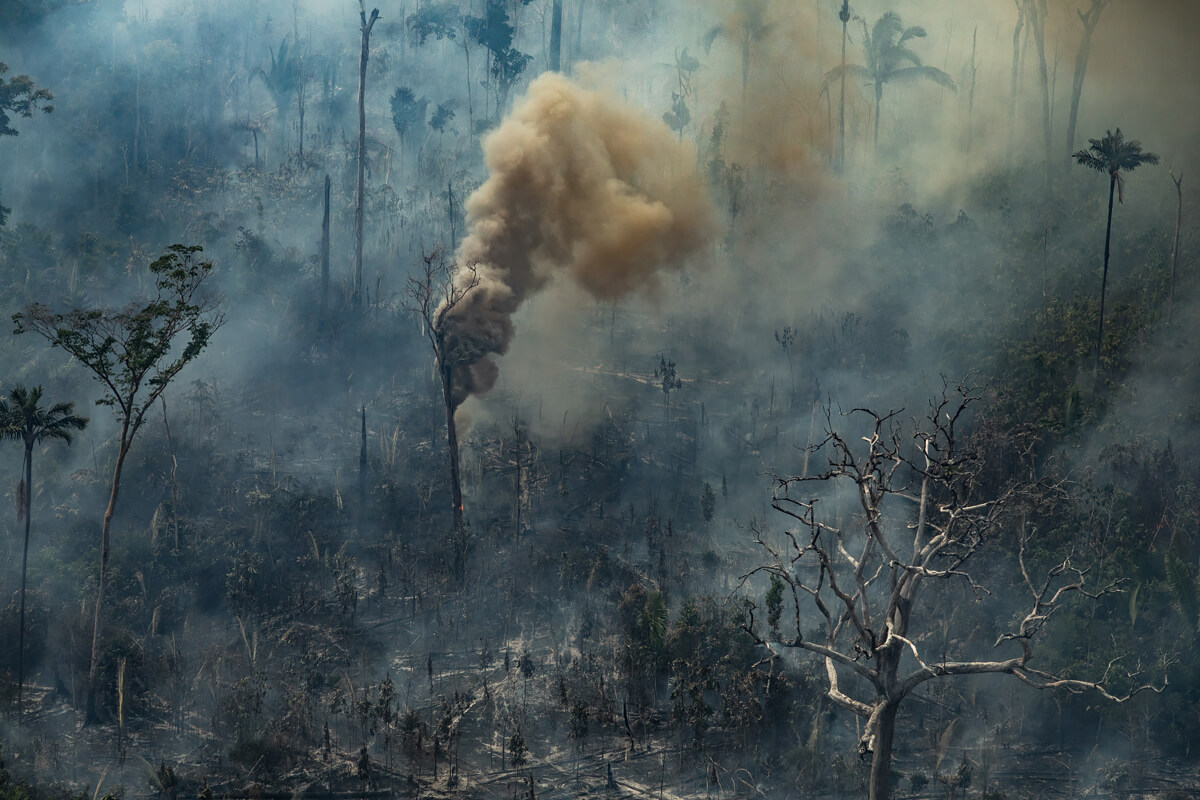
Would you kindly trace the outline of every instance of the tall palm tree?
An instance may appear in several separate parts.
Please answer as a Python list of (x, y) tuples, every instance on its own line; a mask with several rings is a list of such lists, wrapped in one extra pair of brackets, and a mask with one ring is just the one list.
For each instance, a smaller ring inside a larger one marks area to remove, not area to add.
[(956, 89), (953, 79), (940, 69), (922, 65), (919, 57), (906, 46), (911, 40), (926, 37), (925, 28), (918, 26), (904, 28), (898, 13), (888, 12), (877, 20), (871, 30), (867, 31), (864, 20), (864, 46), (868, 65), (842, 64), (826, 74), (825, 85), (847, 76), (874, 85), (875, 97), (874, 146), (878, 148), (880, 109), (884, 84), (892, 83), (932, 82), (952, 90)]
[(74, 433), (87, 427), (88, 419), (73, 414), (74, 403), (57, 403), (47, 409), (40, 405), (43, 389), (40, 385), (30, 389), (23, 386), (15, 386), (6, 398), (0, 398), (0, 434), (3, 438), (22, 441), (24, 445), (23, 477), (18, 488), (18, 518), (25, 521), (25, 530), (22, 563), (18, 658), (18, 683), (17, 702), (19, 723), (22, 716), (26, 581), (30, 528), (32, 457), (34, 445), (48, 439), (58, 439), (70, 444)]
[(714, 27), (707, 32), (704, 38), (705, 53), (710, 52), (712, 45), (718, 37), (724, 36), (734, 40), (739, 44), (741, 52), (743, 118), (745, 118), (748, 77), (753, 47), (765, 40), (775, 26), (766, 22), (768, 0), (738, 0), (734, 14), (728, 23)]
[[(848, 23), (851, 17), (848, 0), (843, 0), (842, 7), (839, 12), (839, 18), (842, 24), (840, 92), (839, 131), (839, 144), (838, 167), (844, 169), (845, 163), (845, 89), (846, 67), (846, 47), (848, 36)], [(828, 88), (828, 80), (825, 87)]]
[(1109, 262), (1114, 193), (1123, 204), (1124, 173), (1132, 171), (1142, 164), (1158, 164), (1159, 158), (1156, 154), (1143, 152), (1141, 143), (1136, 140), (1126, 140), (1119, 127), (1114, 131), (1107, 131), (1103, 139), (1089, 139), (1090, 147), (1072, 154), (1077, 163), (1109, 175), (1110, 183), (1100, 303), (1100, 310), (1096, 352), (1096, 369), (1099, 365), (1103, 338), (1106, 287)]

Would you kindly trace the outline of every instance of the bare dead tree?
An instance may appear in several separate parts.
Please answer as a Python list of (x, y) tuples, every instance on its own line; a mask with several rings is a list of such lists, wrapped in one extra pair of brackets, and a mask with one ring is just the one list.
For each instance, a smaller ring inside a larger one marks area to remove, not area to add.
[(362, 287), (365, 165), (366, 129), (365, 110), (365, 87), (371, 30), (379, 18), (379, 9), (372, 9), (368, 19), (363, 0), (359, 0), (361, 25), (361, 44), (358, 100), (359, 122), (355, 219), (355, 241), (352, 304), (356, 309), (362, 306)]
[(1014, 148), (1014, 135), (1017, 112), (1017, 99), (1019, 87), (1021, 42), (1021, 35), (1024, 27), (1026, 11), (1023, 0), (1015, 0), (1018, 11), (1018, 20), (1014, 28), (1013, 43), (1013, 57), (1011, 78), (1010, 101), (1007, 142), (1008, 157), (1011, 164)]
[[(1091, 8), (1085, 13), (1079, 10), (1076, 12), (1083, 26), (1083, 36), (1076, 57), (1067, 133), (1068, 153), (1074, 153), (1078, 114), (1082, 91), (1090, 54), (1091, 40), (1102, 13), (1112, 0), (1092, 0)], [(1069, 160), (1063, 166), (1069, 165)]]
[(481, 282), (475, 265), (459, 265), (446, 259), (443, 250), (439, 247), (422, 256), (422, 270), (415, 276), (410, 276), (403, 307), (417, 317), (432, 348), (446, 414), (454, 524), (456, 531), (462, 531), (464, 514), (459, 465), (459, 452), (453, 393), (453, 377), (460, 358), (446, 345), (446, 318)]
[[(1027, 612), (1013, 630), (1000, 630), (993, 646), (1019, 649), (1011, 656), (994, 660), (949, 659), (946, 653), (927, 654), (912, 626), (921, 622), (920, 592), (927, 580), (960, 581), (975, 594), (989, 593), (969, 570), (973, 557), (1016, 516), (1024, 502), (1060, 493), (1061, 489), (1031, 480), (1017, 482), (990, 496), (981, 495), (983, 459), (962, 441), (962, 430), (978, 394), (966, 386), (945, 387), (922, 422), (902, 426), (897, 411), (886, 414), (859, 408), (846, 415), (867, 422), (861, 439), (851, 439), (834, 428), (827, 409), (827, 438), (813, 449), (829, 456), (826, 471), (807, 477), (777, 477), (772, 505), (796, 526), (775, 538), (756, 530), (756, 539), (771, 559), (743, 576), (743, 587), (758, 572), (776, 576), (790, 591), (795, 637), (789, 641), (765, 642), (755, 630), (752, 602), (745, 629), (775, 657), (790, 647), (824, 659), (830, 700), (864, 719), (859, 754), (872, 757), (869, 800), (888, 799), (893, 740), (899, 704), (928, 680), (958, 675), (1009, 674), (1037, 688), (1096, 692), (1110, 701), (1122, 702), (1150, 685), (1119, 696), (1106, 688), (1106, 679), (1119, 668), (1115, 660), (1098, 681), (1063, 678), (1033, 666), (1035, 637), (1073, 594), (1095, 598), (1120, 591), (1119, 582), (1089, 589), (1087, 571), (1069, 554), (1037, 579), (1027, 562), (1026, 543), (1030, 536), (1022, 530), (1017, 561), (1030, 598)], [(832, 525), (819, 511), (820, 499), (847, 488), (857, 497), (860, 513)], [(808, 640), (801, 632), (815, 623), (824, 635)], [(812, 602), (816, 618), (801, 609)]]
[(1042, 104), (1043, 136), (1046, 161), (1045, 166), (1047, 182), (1049, 178), (1052, 150), (1052, 124), (1050, 100), (1049, 72), (1046, 56), (1046, 26), (1048, 15), (1047, 0), (1022, 0), (1026, 7), (1026, 19), (1031, 28), (1038, 55), (1038, 73)]

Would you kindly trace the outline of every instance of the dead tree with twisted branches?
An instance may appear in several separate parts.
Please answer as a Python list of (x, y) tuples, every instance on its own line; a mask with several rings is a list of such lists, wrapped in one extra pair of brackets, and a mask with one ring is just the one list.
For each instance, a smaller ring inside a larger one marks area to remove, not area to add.
[[(889, 798), (893, 738), (900, 704), (921, 685), (936, 678), (993, 673), (1009, 674), (1037, 688), (1096, 693), (1118, 703), (1151, 686), (1143, 685), (1118, 695), (1105, 686), (1119, 666), (1115, 660), (1097, 681), (1067, 679), (1033, 666), (1036, 638), (1051, 617), (1075, 594), (1095, 598), (1121, 591), (1120, 582), (1090, 587), (1088, 569), (1068, 554), (1037, 578), (1026, 548), (1032, 536), (1019, 521), (1033, 503), (1050, 501), (1062, 489), (1027, 477), (988, 494), (982, 479), (983, 459), (964, 434), (979, 394), (967, 385), (945, 386), (924, 420), (902, 424), (899, 411), (883, 414), (861, 407), (845, 414), (848, 426), (865, 420), (860, 439), (836, 429), (827, 409), (827, 437), (812, 450), (828, 457), (825, 471), (805, 477), (776, 477), (772, 507), (788, 518), (790, 527), (777, 537), (755, 530), (757, 543), (770, 555), (769, 561), (744, 575), (743, 587), (759, 572), (775, 576), (789, 593), (795, 638), (787, 641), (765, 641), (755, 631), (753, 603), (748, 603), (747, 631), (776, 658), (788, 649), (806, 651), (824, 661), (829, 699), (864, 719), (859, 755), (871, 758), (869, 800)], [(1020, 529), (1016, 558), (1027, 591), (1027, 611), (1012, 629), (997, 629), (994, 647), (1017, 651), (992, 661), (925, 653), (921, 626), (935, 611), (921, 605), (923, 587), (930, 581), (959, 581), (976, 595), (991, 594), (972, 570), (973, 559), (1011, 523)], [(852, 496), (856, 509), (839, 520), (823, 513), (824, 506)]]

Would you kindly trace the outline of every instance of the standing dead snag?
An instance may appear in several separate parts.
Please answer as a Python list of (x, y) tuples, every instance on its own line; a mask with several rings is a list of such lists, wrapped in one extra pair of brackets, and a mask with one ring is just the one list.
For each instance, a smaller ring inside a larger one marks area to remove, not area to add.
[(471, 363), (470, 354), (449, 346), (445, 323), (447, 316), (479, 285), (480, 279), (475, 265), (459, 266), (446, 260), (440, 247), (423, 256), (423, 267), (419, 275), (410, 277), (404, 308), (419, 318), (423, 331), (431, 345), (440, 382), (447, 419), (447, 429), (454, 524), (456, 533), (462, 531), (464, 514), (459, 467), (459, 453), (455, 414), (457, 404), (453, 389), (455, 371), (461, 364)]
[[(1015, 483), (990, 496), (982, 496), (982, 458), (966, 446), (962, 429), (977, 394), (967, 387), (945, 388), (925, 420), (910, 427), (900, 424), (897, 411), (884, 414), (857, 408), (846, 416), (866, 421), (865, 435), (851, 440), (828, 423), (826, 439), (813, 449), (829, 456), (826, 471), (809, 477), (777, 477), (772, 506), (797, 525), (774, 544), (759, 532), (756, 539), (772, 560), (743, 577), (744, 582), (760, 571), (782, 583), (791, 601), (795, 636), (791, 641), (766, 642), (755, 633), (752, 603), (746, 630), (776, 655), (782, 647), (804, 650), (824, 659), (830, 699), (865, 719), (859, 752), (872, 758), (869, 799), (889, 798), (892, 747), (899, 704), (925, 681), (955, 675), (1006, 673), (1038, 688), (1059, 688), (1074, 692), (1090, 690), (1119, 703), (1148, 685), (1118, 698), (1104, 687), (1106, 675), (1097, 681), (1064, 679), (1031, 666), (1034, 638), (1071, 594), (1097, 597), (1119, 591), (1116, 583), (1090, 591), (1084, 582), (1088, 571), (1075, 565), (1070, 554), (1036, 581), (1026, 564), (1024, 533), (1018, 556), (1020, 571), (1032, 599), (1028, 612), (1014, 629), (999, 634), (994, 647), (1016, 644), (1021, 652), (999, 660), (955, 660), (922, 652), (920, 590), (927, 579), (959, 580), (977, 594), (988, 592), (970, 571), (972, 559), (1012, 517), (1020, 505), (1058, 491), (1030, 480)], [(826, 522), (818, 512), (821, 499), (849, 489), (861, 510), (842, 524)], [(817, 624), (824, 636), (809, 641), (802, 634), (802, 599), (813, 602)], [(803, 484), (814, 484), (806, 497), (796, 497)], [(853, 696), (865, 688), (865, 697)]]
[(355, 218), (355, 241), (352, 303), (356, 310), (362, 305), (363, 278), (362, 274), (363, 248), (364, 206), (366, 127), (365, 104), (365, 86), (370, 43), (370, 35), (373, 27), (379, 18), (379, 9), (372, 9), (368, 18), (363, 0), (359, 0), (361, 41), (358, 101), (359, 128), (358, 136)]

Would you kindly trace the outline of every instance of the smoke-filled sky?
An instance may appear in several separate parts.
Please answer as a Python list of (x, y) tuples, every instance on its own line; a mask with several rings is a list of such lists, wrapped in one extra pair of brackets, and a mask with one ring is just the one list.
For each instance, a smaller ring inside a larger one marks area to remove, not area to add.
[[(1026, 25), (1013, 140), (1008, 125), (1016, 4), (992, 0), (940, 3), (911, 0), (853, 3), (847, 58), (861, 64), (863, 30), (889, 9), (928, 34), (908, 43), (925, 64), (943, 69), (959, 85), (956, 93), (930, 83), (885, 86), (877, 152), (872, 142), (874, 91), (854, 80), (847, 87), (847, 167), (840, 177), (830, 168), (837, 142), (837, 91), (822, 92), (823, 76), (838, 63), (841, 36), (835, 0), (766, 3), (766, 28), (749, 47), (744, 97), (739, 5), (731, 1), (625, 3), (567, 0), (564, 45), (571, 78), (585, 91), (600, 91), (635, 110), (622, 127), (647, 133), (669, 109), (680, 79), (674, 64), (684, 51), (701, 62), (687, 86), (690, 120), (679, 135), (702, 174), (718, 156), (736, 181), (712, 199), (718, 210), (707, 269), (688, 271), (691, 287), (623, 301), (636, 314), (663, 317), (661, 340), (643, 342), (641, 358), (671, 349), (684, 319), (726, 339), (730, 351), (767, 352), (771, 331), (821, 312), (874, 314), (882, 285), (888, 285), (887, 317), (911, 336), (926, 376), (960, 366), (920, 347), (940, 347), (947, 333), (994, 317), (995, 290), (963, 278), (964, 264), (929, 263), (931, 284), (897, 282), (872, 248), (887, 217), (905, 202), (946, 226), (960, 213), (980, 217), (986, 177), (1011, 164), (1043, 159), (1036, 51)], [(99, 212), (87, 206), (103, 171), (128, 172), (132, 158), (167, 158), (136, 137), (129, 91), (114, 103), (86, 85), (112, 83), (141, 93), (145, 128), (184, 124), (184, 148), (204, 140), (212, 158), (234, 170), (255, 160), (274, 170), (299, 138), (295, 108), (278, 108), (264, 80), (282, 40), (296, 34), (315, 55), (338, 54), (333, 72), (313, 71), (306, 136), (327, 136), (352, 148), (359, 7), (348, 0), (243, 4), (218, 0), (98, 0), (65, 7), (6, 42), (9, 66), (60, 92), (53, 116), (17, 121), (23, 135), (1, 142), (0, 198), (14, 209), (10, 226), (68, 212), (73, 225), (88, 226)], [(1074, 145), (1064, 140), (1083, 1), (1048, 5), (1047, 58), (1054, 87), (1052, 157), (1066, 165), (1069, 151), (1118, 126), (1164, 160), (1130, 177), (1117, 222), (1132, 227), (1167, 221), (1175, 202), (1167, 165), (1189, 176), (1200, 157), (1200, 109), (1190, 100), (1200, 75), (1200, 13), (1188, 0), (1116, 0), (1106, 8), (1094, 38)], [(418, 232), (414, 220), (439, 213), (419, 182), (415, 141), (400, 141), (391, 127), (387, 98), (398, 85), (457, 112), (445, 134), (425, 131), (419, 149), (466, 169), (441, 168), (463, 195), (479, 186), (497, 187), (480, 143), (466, 136), (468, 93), (475, 117), (495, 116), (495, 93), (483, 82), (478, 52), (469, 82), (458, 43), (432, 39), (421, 47), (404, 35), (404, 20), (418, 5), (410, 1), (380, 5), (381, 20), (374, 33), (368, 95), (369, 182), (389, 184), (402, 211), (390, 220), (368, 225), (367, 276), (395, 298), (423, 248), (450, 231)], [(238, 208), (196, 208), (196, 232), (215, 214), (226, 227), (260, 228), (268, 244), (313, 257), (317, 207), (274, 203), (260, 195), (243, 197)], [(593, 299), (553, 287), (539, 302), (518, 312), (510, 364), (540, 363), (548, 348), (562, 355), (579, 330), (547, 330), (521, 321), (577, 319)], [(549, 0), (511, 4), (517, 24), (515, 45), (533, 58), (511, 96), (514, 109), (530, 109), (538, 101), (521, 99), (547, 62)], [(1067, 165), (1072, 190), (1095, 193), (1097, 213), (1058, 230), (1063, 250), (1092, 248), (1103, 202), (1103, 178)], [(334, 279), (346, 274), (347, 172), (336, 178)], [(250, 350), (227, 351), (218, 341), (223, 373), (258, 374), (263, 356)], [(1027, 218), (1038, 214), (1037, 182), (1010, 189), (1005, 201)], [(120, 135), (99, 138), (93, 151), (80, 150), (78, 132), (90, 126), (113, 126)], [(1195, 181), (1185, 181), (1185, 219), (1196, 219)], [(977, 249), (994, 263), (1004, 249), (984, 236)], [(329, 119), (322, 83), (328, 74), (338, 115)], [(560, 251), (552, 260), (569, 273), (578, 255)], [(644, 246), (675, 250), (654, 228)], [(482, 196), (463, 205), (466, 215), (486, 215)], [(649, 259), (680, 264), (689, 257), (681, 252)], [(205, 87), (203, 96), (185, 96), (175, 86)], [(723, 119), (723, 142), (714, 150), (714, 127)], [(463, 1), (460, 10), (481, 13), (482, 3)], [(975, 51), (974, 99), (968, 62)], [(558, 363), (561, 376), (579, 365)], [(539, 188), (537, 202), (555, 203)], [(706, 33), (724, 27), (706, 46)]]

